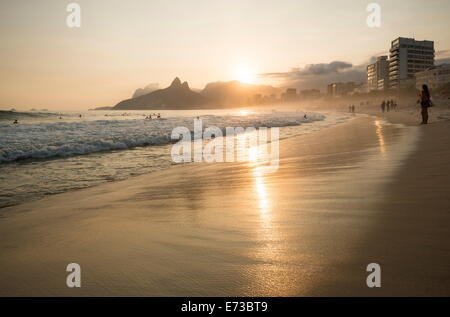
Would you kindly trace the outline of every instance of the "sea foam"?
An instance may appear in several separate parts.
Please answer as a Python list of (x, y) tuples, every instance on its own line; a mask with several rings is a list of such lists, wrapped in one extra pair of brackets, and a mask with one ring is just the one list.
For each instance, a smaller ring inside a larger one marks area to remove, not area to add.
[[(186, 127), (193, 131), (193, 117), (173, 117), (171, 118), (157, 119), (103, 120), (72, 122), (37, 123), (27, 124), (0, 124), (0, 162), (9, 162), (21, 159), (40, 159), (81, 155), (103, 151), (126, 149), (142, 146), (171, 144), (177, 140), (171, 140), (171, 133), (174, 128), (181, 126)], [(324, 120), (326, 116), (316, 113), (308, 113), (306, 119), (303, 112), (274, 112), (265, 114), (254, 113), (243, 116), (235, 115), (210, 115), (201, 117), (204, 128), (215, 126), (223, 130), (227, 127), (275, 127), (296, 126), (310, 122)]]

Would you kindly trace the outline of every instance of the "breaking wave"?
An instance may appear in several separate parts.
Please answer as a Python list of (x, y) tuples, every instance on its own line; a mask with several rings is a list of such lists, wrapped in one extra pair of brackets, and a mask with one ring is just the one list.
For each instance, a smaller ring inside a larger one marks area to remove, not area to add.
[[(193, 131), (193, 117), (172, 117), (174, 118), (158, 119), (102, 120), (75, 122), (59, 122), (20, 124), (0, 123), (0, 162), (9, 162), (22, 159), (43, 159), (88, 154), (103, 151), (126, 149), (143, 146), (170, 144), (177, 141), (171, 139), (172, 130), (176, 127), (181, 126), (186, 127)], [(224, 116), (210, 115), (200, 117), (203, 121), (203, 129), (215, 125), (223, 130), (227, 127), (268, 127), (277, 127), (296, 126), (307, 123), (324, 120), (325, 116), (318, 113), (308, 113), (306, 119), (303, 112), (275, 112), (263, 114), (251, 114), (244, 116), (230, 115)], [(20, 113), (24, 115), (58, 115), (51, 113)], [(17, 115), (17, 113), (9, 114), (3, 114), (10, 111), (2, 111), (2, 116)]]

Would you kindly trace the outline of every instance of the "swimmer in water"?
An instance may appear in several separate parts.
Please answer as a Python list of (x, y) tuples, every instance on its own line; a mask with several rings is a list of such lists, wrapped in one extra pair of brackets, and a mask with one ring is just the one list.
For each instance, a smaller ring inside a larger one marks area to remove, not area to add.
[(19, 123), (17, 119), (15, 119), (13, 123), (14, 124), (18, 124)]

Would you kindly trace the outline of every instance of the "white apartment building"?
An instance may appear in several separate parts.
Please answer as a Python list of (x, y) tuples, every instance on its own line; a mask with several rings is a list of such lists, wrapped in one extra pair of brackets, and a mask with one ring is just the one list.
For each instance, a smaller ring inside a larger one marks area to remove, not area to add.
[(394, 40), (391, 44), (389, 64), (389, 87), (393, 89), (401, 88), (404, 86), (409, 84), (414, 81), (415, 74), (419, 72), (424, 71), (434, 66), (435, 53), (433, 41), (420, 41), (410, 38), (403, 38), (401, 37)]
[[(385, 84), (389, 81), (389, 62), (387, 56), (381, 56), (377, 58), (376, 62), (367, 66), (367, 85), (369, 91), (374, 90), (380, 90), (379, 84), (381, 80)], [(382, 89), (387, 88), (383, 86)]]

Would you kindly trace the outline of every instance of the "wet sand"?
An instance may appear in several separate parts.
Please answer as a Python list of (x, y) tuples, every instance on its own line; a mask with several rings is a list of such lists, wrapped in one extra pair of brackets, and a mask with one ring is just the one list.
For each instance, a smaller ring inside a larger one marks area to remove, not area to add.
[[(275, 174), (258, 174), (253, 163), (190, 164), (122, 181), (48, 197), (39, 201), (2, 209), (0, 221), (0, 251), (0, 296), (10, 296), (305, 296), (450, 295), (449, 267), (450, 259), (449, 199), (447, 194), (450, 180), (449, 174), (450, 136), (448, 123), (438, 123), (422, 127), (390, 124), (373, 117), (360, 117), (347, 123), (280, 142), (280, 168)], [(382, 266), (382, 288), (370, 290), (366, 285), (366, 264), (377, 262)], [(77, 289), (66, 288), (66, 265), (73, 262), (80, 263), (82, 270), (82, 287)]]

